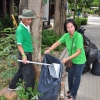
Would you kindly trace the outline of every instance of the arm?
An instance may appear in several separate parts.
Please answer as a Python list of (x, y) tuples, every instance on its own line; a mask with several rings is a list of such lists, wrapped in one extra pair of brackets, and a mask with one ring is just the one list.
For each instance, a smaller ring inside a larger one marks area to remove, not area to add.
[(57, 42), (54, 43), (49, 49), (45, 51), (45, 54), (48, 53), (53, 50), (61, 44), (58, 40)]
[(76, 51), (77, 52), (67, 58), (63, 58), (61, 61), (64, 63), (76, 57), (80, 54), (82, 50), (80, 49), (79, 49)]
[(23, 63), (26, 64), (27, 62), (27, 56), (26, 56), (22, 46), (20, 45), (18, 45), (18, 49), (22, 56)]

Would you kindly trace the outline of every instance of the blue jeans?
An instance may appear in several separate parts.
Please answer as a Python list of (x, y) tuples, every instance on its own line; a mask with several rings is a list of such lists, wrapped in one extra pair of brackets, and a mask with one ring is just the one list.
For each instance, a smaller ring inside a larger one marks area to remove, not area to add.
[(77, 93), (80, 83), (81, 79), (81, 75), (85, 64), (73, 64), (73, 67), (72, 68), (68, 68), (68, 82), (69, 90), (71, 94), (71, 96), (76, 97)]

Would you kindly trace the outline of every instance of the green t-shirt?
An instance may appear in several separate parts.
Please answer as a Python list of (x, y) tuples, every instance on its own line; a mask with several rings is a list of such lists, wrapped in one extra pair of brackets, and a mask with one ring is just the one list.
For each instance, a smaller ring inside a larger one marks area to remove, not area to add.
[[(78, 50), (76, 49), (81, 49), (82, 50), (80, 54), (76, 57), (72, 59), (72, 62), (75, 64), (82, 64), (86, 62), (86, 57), (84, 49), (83, 40), (83, 38), (81, 34), (76, 31), (75, 31), (73, 36), (74, 37), (70, 38), (70, 34), (68, 33), (63, 35), (58, 41), (61, 43), (65, 43), (68, 51), (68, 56), (72, 55), (73, 54)], [(72, 42), (73, 40), (73, 44), (72, 46)], [(72, 50), (72, 51), (71, 52), (71, 50)]]
[(20, 23), (16, 31), (17, 44), (19, 45), (23, 45), (22, 46), (24, 50), (24, 52), (33, 52), (33, 48), (32, 41), (31, 34), (28, 30), (27, 28), (26, 28), (21, 24)]

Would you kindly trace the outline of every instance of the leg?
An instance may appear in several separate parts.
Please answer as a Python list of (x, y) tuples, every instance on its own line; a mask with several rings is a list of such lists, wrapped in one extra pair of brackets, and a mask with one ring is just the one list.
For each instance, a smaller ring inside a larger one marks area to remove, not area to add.
[[(17, 72), (14, 76), (10, 84), (9, 85), (10, 90), (11, 89), (15, 89), (17, 86), (16, 85), (19, 81), (19, 79), (23, 79), (22, 70), (23, 63), (19, 63), (19, 68)], [(22, 57), (20, 53), (19, 52), (18, 59), (22, 59)]]
[[(23, 68), (22, 71), (23, 75), (23, 79), (26, 83), (25, 82), (25, 87), (32, 87), (34, 90), (35, 77), (35, 72), (33, 66), (33, 64), (29, 64), (31, 63), (27, 64), (23, 64)], [(26, 53), (27, 59), (30, 61), (32, 61), (32, 53)]]
[(68, 82), (69, 92), (73, 91), (72, 90), (73, 84), (74, 72), (74, 66), (70, 68), (68, 68)]
[(9, 86), (10, 89), (14, 89), (18, 86), (16, 85), (19, 81), (19, 79), (23, 79), (23, 77), (21, 71), (21, 65), (20, 63), (19, 68), (17, 72), (14, 76), (12, 80), (9, 85)]
[(84, 66), (84, 64), (74, 64), (74, 69), (75, 67), (74, 71), (74, 75), (73, 86), (71, 93), (71, 96), (76, 97), (78, 89), (80, 84), (81, 76)]
[(22, 71), (23, 75), (23, 79), (25, 82), (25, 87), (32, 87), (34, 90), (35, 77), (35, 72), (33, 68), (33, 65), (31, 64), (25, 64)]

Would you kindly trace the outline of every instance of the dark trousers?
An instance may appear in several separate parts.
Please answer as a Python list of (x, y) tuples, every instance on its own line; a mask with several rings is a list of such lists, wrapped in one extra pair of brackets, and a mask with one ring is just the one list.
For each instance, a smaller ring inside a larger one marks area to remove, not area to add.
[(82, 72), (84, 67), (84, 64), (73, 64), (73, 67), (68, 69), (68, 79), (69, 91), (70, 91), (72, 96), (75, 97), (76, 97), (78, 89), (80, 84)]
[[(32, 87), (34, 90), (35, 76), (35, 72), (33, 66), (33, 64), (27, 63), (29, 64), (24, 64), (21, 62), (19, 64), (19, 68), (17, 72), (14, 76), (10, 84), (9, 83), (9, 88), (14, 89), (18, 86), (16, 85), (19, 81), (19, 79), (22, 79), (25, 83), (25, 87), (27, 88), (28, 87)], [(25, 53), (27, 57), (28, 60), (31, 61), (32, 61), (32, 53)], [(22, 58), (21, 54), (19, 52), (18, 59), (20, 59), (21, 61)]]

